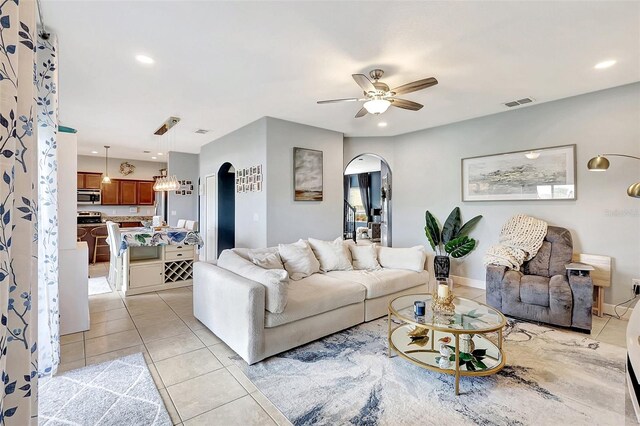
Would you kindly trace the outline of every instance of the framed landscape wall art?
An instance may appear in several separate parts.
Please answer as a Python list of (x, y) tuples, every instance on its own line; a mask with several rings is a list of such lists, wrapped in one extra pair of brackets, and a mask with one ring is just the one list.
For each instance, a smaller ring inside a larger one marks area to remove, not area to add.
[(323, 201), (323, 151), (294, 147), (293, 151), (294, 201)]
[(536, 149), (462, 159), (462, 201), (493, 201), (516, 200), (576, 200), (576, 145), (561, 146)]

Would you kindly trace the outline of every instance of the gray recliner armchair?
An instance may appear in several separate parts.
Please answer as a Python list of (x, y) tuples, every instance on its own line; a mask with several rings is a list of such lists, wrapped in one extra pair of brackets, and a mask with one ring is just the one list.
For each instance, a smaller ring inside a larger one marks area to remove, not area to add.
[(588, 272), (582, 271), (566, 270), (565, 266), (571, 263), (573, 250), (571, 233), (565, 228), (549, 226), (542, 246), (534, 258), (523, 264), (520, 271), (515, 271), (503, 266), (488, 265), (486, 273), (486, 298), (488, 304), (498, 309), (508, 316), (566, 327), (570, 327), (589, 332), (592, 325), (593, 282)]

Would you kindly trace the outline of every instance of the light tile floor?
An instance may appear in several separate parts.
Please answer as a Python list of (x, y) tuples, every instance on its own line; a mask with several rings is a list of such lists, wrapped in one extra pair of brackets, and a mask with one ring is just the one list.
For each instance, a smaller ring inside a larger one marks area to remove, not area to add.
[[(85, 332), (61, 336), (61, 363), (58, 373), (105, 361), (138, 352), (142, 352), (174, 425), (287, 425), (291, 424), (235, 365), (224, 365), (215, 355), (231, 350), (193, 316), (191, 287), (126, 297), (116, 292), (90, 296), (91, 329)], [(109, 264), (102, 263), (90, 266), (90, 277), (107, 275)]]
[[(238, 367), (215, 356), (231, 350), (192, 316), (192, 289), (187, 288), (157, 292), (124, 298), (117, 292), (90, 296), (91, 330), (62, 337), (61, 362), (59, 372), (65, 371), (139, 352), (143, 353), (174, 424), (195, 425), (264, 425), (271, 424), (286, 425), (291, 424), (249, 380)], [(627, 322), (609, 317), (594, 317), (594, 326), (591, 335), (594, 339), (624, 347), (624, 333)], [(455, 294), (480, 301), (485, 299), (484, 290), (467, 287), (456, 287)], [(108, 264), (98, 264), (90, 267), (90, 276), (107, 275)]]

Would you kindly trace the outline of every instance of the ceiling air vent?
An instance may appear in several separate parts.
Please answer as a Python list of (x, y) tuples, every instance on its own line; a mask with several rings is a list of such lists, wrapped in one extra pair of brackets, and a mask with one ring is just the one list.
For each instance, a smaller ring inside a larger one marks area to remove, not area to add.
[(209, 130), (203, 129), (199, 129), (194, 132), (197, 134), (205, 134), (209, 132)]
[(511, 107), (515, 107), (517, 106), (526, 104), (531, 103), (535, 101), (533, 98), (528, 97), (504, 103), (504, 105), (511, 108)]

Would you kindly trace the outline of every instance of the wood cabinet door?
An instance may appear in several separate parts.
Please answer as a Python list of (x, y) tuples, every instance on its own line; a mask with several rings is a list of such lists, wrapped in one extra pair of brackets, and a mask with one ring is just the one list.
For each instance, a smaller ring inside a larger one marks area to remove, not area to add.
[(102, 175), (100, 174), (85, 174), (84, 177), (84, 188), (87, 189), (100, 189), (101, 187)]
[(138, 205), (138, 189), (137, 181), (131, 180), (120, 180), (120, 205)]
[(77, 189), (85, 189), (85, 175), (82, 173), (77, 173)]
[(155, 193), (153, 189), (154, 182), (150, 181), (138, 181), (138, 205), (153, 205), (154, 201)]
[(119, 181), (112, 179), (111, 183), (102, 185), (102, 189), (101, 193), (102, 197), (102, 201), (101, 204), (106, 205), (118, 205), (119, 203), (120, 188)]

